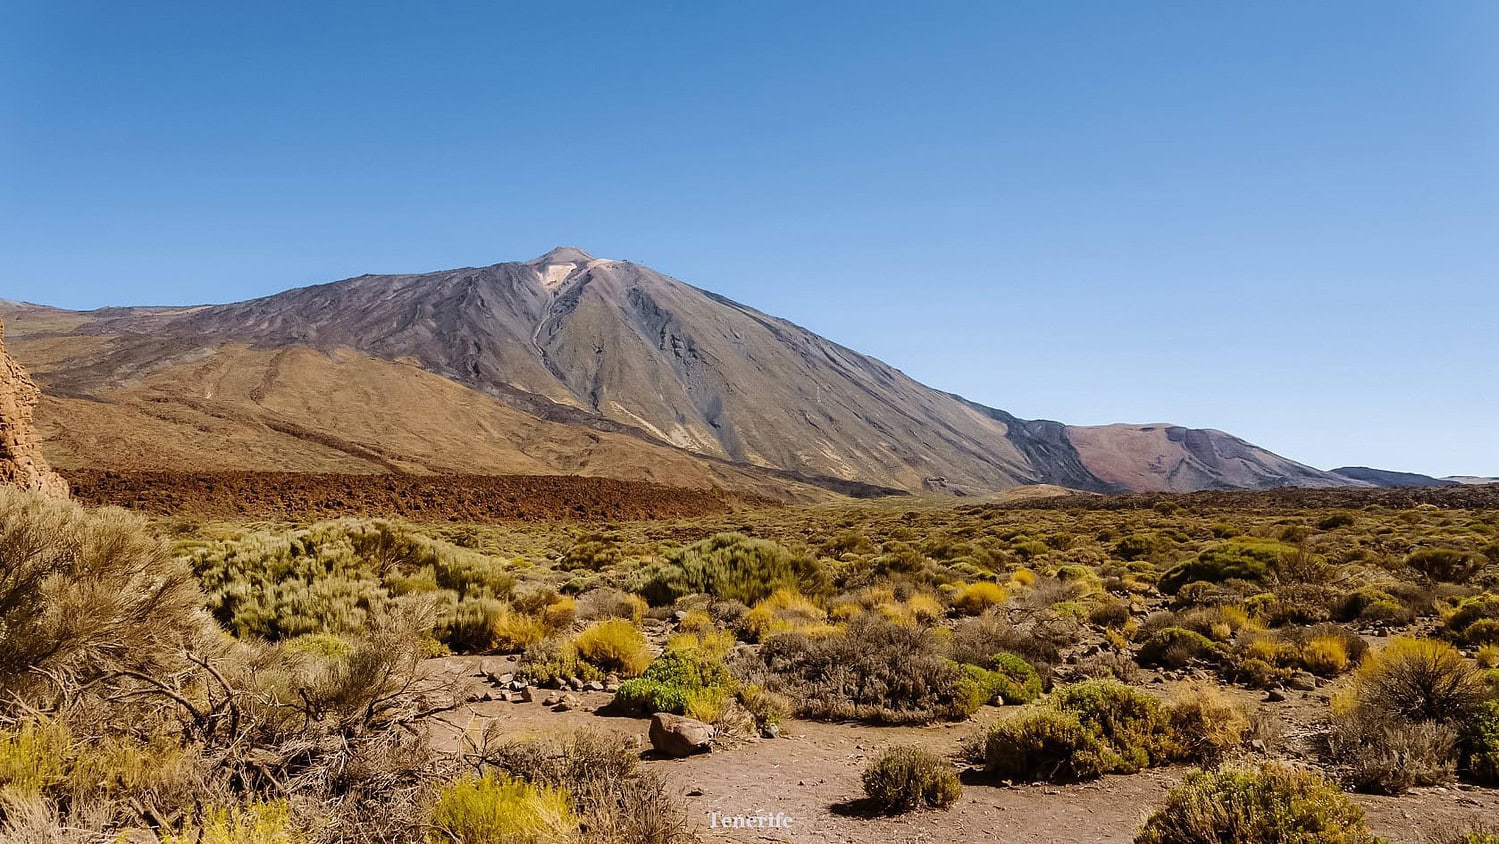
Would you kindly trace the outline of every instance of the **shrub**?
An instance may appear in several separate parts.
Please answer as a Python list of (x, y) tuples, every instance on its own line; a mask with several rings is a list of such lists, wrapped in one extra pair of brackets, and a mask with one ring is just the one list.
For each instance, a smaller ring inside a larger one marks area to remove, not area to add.
[(643, 672), (652, 661), (644, 635), (630, 622), (620, 618), (595, 623), (577, 635), (573, 643), (580, 658), (604, 672), (616, 673), (624, 677), (633, 677)]
[(1114, 681), (1095, 680), (1064, 687), (1032, 710), (994, 725), (986, 738), (985, 755), (988, 771), (1004, 778), (1061, 780), (1093, 778), (1108, 773), (1128, 773), (1171, 760), (1173, 752), (1168, 715), (1158, 698)]
[(827, 614), (815, 603), (791, 589), (779, 589), (757, 604), (742, 620), (741, 630), (749, 641), (758, 642), (775, 633), (823, 624), (827, 619)]
[(1201, 552), (1196, 559), (1173, 566), (1163, 575), (1159, 583), (1161, 590), (1169, 594), (1174, 593), (1187, 583), (1197, 581), (1221, 582), (1229, 580), (1263, 581), (1285, 557), (1294, 552), (1294, 548), (1283, 543), (1267, 540), (1235, 539), (1209, 548)]
[(1139, 659), (1142, 664), (1181, 668), (1197, 660), (1215, 657), (1220, 649), (1207, 637), (1197, 632), (1179, 627), (1166, 627), (1151, 634), (1140, 648)]
[(1404, 793), (1414, 786), (1434, 785), (1450, 780), (1455, 767), (1457, 731), (1452, 725), (1429, 722), (1412, 722), (1364, 707), (1356, 707), (1348, 711), (1334, 714), (1326, 739), (1328, 756), (1342, 765), (1345, 782), (1358, 791), (1396, 795)]
[(521, 738), (506, 735), (504, 726), (495, 721), (486, 728), (474, 757), (484, 768), (538, 787), (565, 791), (589, 844), (695, 844), (698, 840), (686, 818), (684, 807), (674, 798), (660, 775), (644, 769), (626, 737), (616, 733), (588, 730)]
[(997, 676), (993, 687), (997, 695), (1007, 704), (1027, 704), (1039, 697), (1042, 691), (1042, 680), (1036, 668), (1020, 656), (1006, 652), (1000, 652), (991, 657), (992, 673)]
[(1113, 552), (1115, 556), (1122, 560), (1129, 561), (1147, 559), (1171, 550), (1171, 543), (1160, 535), (1152, 533), (1136, 533), (1122, 538), (1114, 547)]
[(761, 601), (780, 588), (812, 594), (825, 592), (827, 585), (826, 576), (817, 561), (768, 540), (754, 539), (735, 533), (723, 533), (673, 551), (664, 562), (642, 570), (637, 589), (652, 605), (666, 605), (687, 594), (705, 593), (723, 600), (736, 600), (751, 604)]
[(1311, 673), (1323, 676), (1335, 676), (1347, 669), (1350, 661), (1347, 646), (1341, 637), (1329, 635), (1320, 635), (1312, 638), (1302, 645), (1300, 657), (1302, 665)]
[(961, 586), (954, 595), (953, 602), (956, 607), (968, 615), (979, 615), (989, 608), (1003, 604), (1007, 599), (1007, 593), (999, 584), (987, 581), (981, 581)]
[(766, 689), (799, 702), (799, 714), (809, 718), (857, 719), (875, 723), (924, 723), (941, 719), (960, 719), (972, 713), (979, 703), (976, 687), (959, 666), (944, 657), (941, 640), (930, 630), (909, 627), (866, 615), (853, 619), (844, 630), (784, 633), (770, 637), (756, 656)]
[(1492, 786), (1499, 785), (1499, 701), (1491, 700), (1481, 704), (1464, 727), (1462, 741), (1463, 765), (1471, 779), (1481, 784)]
[(1277, 764), (1267, 764), (1250, 768), (1227, 768), (1213, 772), (1198, 771), (1170, 790), (1163, 805), (1150, 816), (1135, 839), (1136, 844), (1352, 844), (1376, 844), (1379, 840), (1368, 831), (1362, 810), (1330, 782), (1314, 774)]
[(863, 788), (868, 798), (887, 813), (901, 813), (924, 807), (945, 808), (956, 802), (961, 793), (961, 785), (953, 768), (937, 757), (917, 747), (893, 747), (880, 754), (867, 766), (862, 775)]
[(1499, 644), (1486, 644), (1476, 650), (1475, 657), (1475, 662), (1480, 668), (1487, 669), (1491, 669), (1499, 666)]
[(1499, 643), (1499, 594), (1485, 593), (1462, 600), (1446, 621), (1446, 627), (1455, 639), (1471, 644)]
[(0, 696), (11, 701), (47, 691), (67, 693), (70, 688), (107, 678), (122, 670), (153, 671), (175, 663), (181, 642), (200, 631), (202, 598), (187, 567), (173, 560), (161, 543), (151, 537), (143, 519), (117, 509), (89, 509), (0, 486)]
[(1201, 763), (1214, 763), (1242, 745), (1251, 725), (1247, 714), (1214, 686), (1200, 685), (1191, 688), (1169, 702), (1167, 706), (1167, 718), (1170, 728), (1174, 757)]
[(300, 844), (308, 839), (293, 824), (289, 806), (285, 801), (251, 802), (223, 807), (210, 804), (202, 809), (200, 820), (186, 824), (180, 835), (167, 834), (163, 838), (163, 844)]
[(693, 648), (675, 648), (668, 650), (651, 662), (640, 677), (622, 683), (612, 704), (621, 711), (644, 714), (659, 712), (686, 714), (692, 706), (704, 707), (716, 701), (722, 704), (735, 689), (735, 684), (721, 658)]
[(1412, 721), (1430, 721), (1445, 723), (1460, 720), (1470, 713), (1485, 694), (1484, 685), (1477, 673), (1452, 646), (1435, 640), (1397, 637), (1390, 644), (1367, 660), (1356, 676), (1354, 692), (1359, 704)]
[(1407, 557), (1406, 564), (1436, 581), (1454, 583), (1464, 583), (1486, 565), (1488, 561), (1482, 554), (1447, 548), (1426, 548), (1415, 551)]
[(440, 789), (432, 811), (432, 824), (441, 832), (430, 839), (436, 844), (454, 841), (460, 844), (557, 844), (571, 839), (578, 831), (578, 820), (573, 813), (570, 796), (564, 788), (538, 786), (504, 775), (487, 775), (460, 779)]
[(66, 726), (52, 721), (26, 721), (17, 727), (0, 732), (0, 788), (10, 789), (22, 795), (35, 795), (65, 780), (70, 766), (71, 738)]

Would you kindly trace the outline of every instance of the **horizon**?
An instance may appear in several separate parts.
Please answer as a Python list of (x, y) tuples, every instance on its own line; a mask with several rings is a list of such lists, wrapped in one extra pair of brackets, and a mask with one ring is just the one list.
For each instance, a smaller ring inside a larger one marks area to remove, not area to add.
[(66, 308), (181, 306), (248, 299), (365, 274), (407, 274), (525, 259), (561, 242), (643, 265), (797, 324), (938, 388), (1018, 415), (1088, 425), (1143, 419), (1224, 431), (1312, 467), (1364, 466), (1432, 475), (1499, 475), (1499, 398), (1481, 384), (1499, 365), (1488, 327), (1499, 298), (1499, 60), (1488, 48), (1499, 34), (1499, 7), (1475, 2), (1416, 8), (1392, 3), (1134, 10), (978, 9), (843, 14), (840, 7), (641, 11), (586, 4), (564, 10), (459, 6), (415, 13), (273, 3), (255, 10), (21, 3), (0, 14), (1, 230), (7, 233), (0, 297)]

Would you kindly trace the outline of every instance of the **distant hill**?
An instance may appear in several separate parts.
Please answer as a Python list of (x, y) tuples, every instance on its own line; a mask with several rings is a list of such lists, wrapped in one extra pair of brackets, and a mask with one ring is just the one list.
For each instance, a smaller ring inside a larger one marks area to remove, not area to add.
[(1081, 427), (1019, 418), (924, 386), (893, 368), (787, 322), (628, 261), (599, 260), (576, 248), (560, 247), (534, 260), (416, 275), (367, 275), (233, 304), (178, 308), (113, 308), (84, 313), (0, 302), (0, 314), (13, 326), (13, 350), (46, 388), (39, 421), (51, 459), (67, 468), (356, 472), (584, 474), (687, 486), (741, 488), (765, 494), (826, 489), (872, 495), (886, 489), (979, 494), (1030, 484), (1053, 484), (1092, 492), (1360, 486), (1362, 481), (1304, 466), (1221, 432), (1161, 424)]
[(1437, 478), (1421, 474), (1377, 469), (1366, 467), (1344, 467), (1330, 470), (1334, 473), (1358, 481), (1381, 487), (1398, 488), (1449, 486), (1458, 485), (1456, 481)]
[(1465, 485), (1476, 485), (1499, 484), (1499, 477), (1463, 476), (1448, 476), (1441, 479)]

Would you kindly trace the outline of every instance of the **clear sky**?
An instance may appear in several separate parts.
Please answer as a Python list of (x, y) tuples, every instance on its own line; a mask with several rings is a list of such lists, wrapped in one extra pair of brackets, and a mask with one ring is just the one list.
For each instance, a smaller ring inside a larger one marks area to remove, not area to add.
[(422, 271), (532, 257), (558, 244), (576, 244), (601, 257), (632, 259), (809, 327), (933, 385), (1023, 415), (1084, 423), (1165, 421), (1224, 429), (1308, 464), (1499, 475), (1499, 2), (1421, 2), (705, 2), (655, 3), (94, 2), (0, 1), (0, 296), (70, 307), (235, 300), (368, 272)]

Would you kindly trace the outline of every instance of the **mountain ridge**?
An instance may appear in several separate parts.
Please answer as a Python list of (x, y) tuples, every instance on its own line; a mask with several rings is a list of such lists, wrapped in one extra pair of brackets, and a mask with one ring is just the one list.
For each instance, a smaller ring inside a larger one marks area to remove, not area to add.
[[(876, 489), (933, 490), (972, 494), (1030, 484), (1051, 484), (1098, 492), (1355, 485), (1363, 483), (1296, 463), (1222, 432), (1173, 426), (1071, 426), (1047, 420), (1029, 420), (921, 385), (899, 370), (795, 324), (632, 262), (597, 258), (576, 247), (559, 247), (532, 260), (417, 274), (363, 275), (234, 303), (173, 308), (111, 308), (90, 312), (38, 311), (36, 306), (0, 305), (23, 329), (18, 352), (34, 358), (33, 371), (58, 398), (110, 402), (156, 402), (155, 409), (230, 402), (257, 419), (267, 414), (272, 386), (248, 387), (219, 400), (192, 373), (220, 357), (249, 354), (269, 384), (289, 374), (260, 359), (304, 348), (341, 361), (375, 380), (403, 379), (381, 367), (410, 366), (467, 388), (536, 421), (663, 446), (726, 465)], [(396, 439), (420, 444), (445, 432), (425, 432), (408, 412)], [(345, 421), (326, 420), (331, 436), (372, 435)], [(302, 417), (324, 417), (305, 396), (293, 403)], [(316, 368), (322, 364), (300, 355), (295, 365)]]

